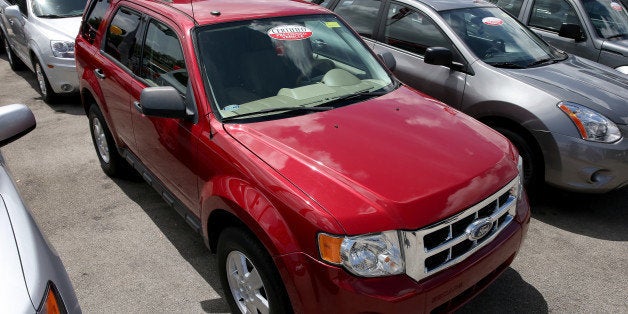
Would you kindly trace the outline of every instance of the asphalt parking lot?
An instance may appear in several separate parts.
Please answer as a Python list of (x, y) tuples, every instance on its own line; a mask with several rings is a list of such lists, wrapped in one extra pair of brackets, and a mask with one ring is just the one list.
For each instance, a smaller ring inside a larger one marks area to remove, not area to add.
[[(162, 312), (207, 313), (228, 312), (215, 267), (215, 258), (210, 254), (199, 236), (144, 182), (112, 180), (101, 171), (89, 134), (88, 122), (77, 96), (62, 99), (53, 105), (45, 104), (38, 94), (34, 75), (28, 71), (16, 73), (11, 71), (3, 53), (0, 59), (0, 105), (19, 103), (27, 104), (35, 114), (38, 125), (34, 131), (2, 149), (17, 185), (40, 226), (60, 255), (67, 269), (83, 311), (87, 313), (117, 313)], [(525, 244), (512, 266), (485, 291), (462, 309), (462, 313), (628, 313), (628, 188), (605, 195), (582, 195), (550, 189), (539, 203), (533, 206), (533, 218)]]

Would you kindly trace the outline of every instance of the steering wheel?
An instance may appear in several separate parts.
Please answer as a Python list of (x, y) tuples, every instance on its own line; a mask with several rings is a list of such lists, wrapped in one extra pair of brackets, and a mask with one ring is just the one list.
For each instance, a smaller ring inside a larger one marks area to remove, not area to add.
[(490, 47), (484, 52), (483, 59), (491, 58), (492, 57), (496, 54), (505, 52), (505, 44), (503, 40), (501, 39), (496, 39), (492, 41), (492, 46)]

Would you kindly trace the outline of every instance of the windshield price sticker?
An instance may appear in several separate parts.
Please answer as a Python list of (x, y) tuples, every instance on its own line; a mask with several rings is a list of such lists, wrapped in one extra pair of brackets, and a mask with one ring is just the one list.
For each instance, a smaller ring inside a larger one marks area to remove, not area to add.
[(268, 36), (274, 39), (281, 40), (301, 40), (306, 39), (312, 36), (312, 31), (308, 28), (304, 26), (298, 25), (281, 25), (283, 26), (278, 26), (271, 29), (267, 32)]
[(622, 11), (623, 9), (623, 8), (619, 3), (615, 2), (611, 2), (610, 5), (613, 10), (618, 11)]
[(503, 20), (499, 18), (495, 17), (486, 17), (482, 19), (482, 21), (485, 25), (494, 26), (499, 26), (503, 24)]

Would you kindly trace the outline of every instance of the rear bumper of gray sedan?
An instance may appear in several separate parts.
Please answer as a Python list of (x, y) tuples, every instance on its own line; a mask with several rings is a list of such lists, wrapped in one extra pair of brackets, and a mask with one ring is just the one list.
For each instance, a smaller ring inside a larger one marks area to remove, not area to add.
[(545, 179), (547, 183), (565, 189), (578, 192), (595, 193), (605, 193), (628, 185), (628, 137), (628, 125), (618, 125), (623, 136), (620, 140), (614, 143), (601, 143), (586, 141), (582, 139), (549, 132), (539, 132), (535, 134), (543, 151), (545, 162)]

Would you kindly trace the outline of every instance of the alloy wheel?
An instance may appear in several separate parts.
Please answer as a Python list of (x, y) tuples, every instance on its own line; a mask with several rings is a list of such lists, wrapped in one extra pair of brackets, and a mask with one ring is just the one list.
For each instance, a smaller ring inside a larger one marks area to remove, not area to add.
[(227, 257), (226, 263), (228, 283), (233, 297), (238, 307), (242, 313), (269, 313), (269, 302), (265, 287), (261, 277), (258, 271), (249, 259), (242, 253), (238, 251), (231, 251)]
[(102, 126), (99, 119), (95, 117), (92, 122), (93, 126), (93, 134), (96, 145), (98, 149), (99, 154), (101, 158), (105, 163), (109, 163), (110, 159), (110, 154), (108, 145), (106, 137), (105, 131)]
[(47, 94), (46, 79), (43, 70), (40, 64), (36, 62), (35, 66), (35, 69), (36, 75), (41, 93), (43, 98), (45, 99), (47, 97), (48, 93)]

